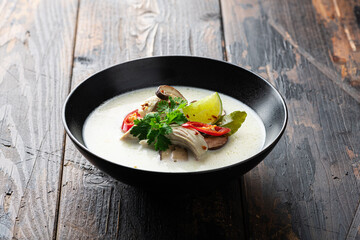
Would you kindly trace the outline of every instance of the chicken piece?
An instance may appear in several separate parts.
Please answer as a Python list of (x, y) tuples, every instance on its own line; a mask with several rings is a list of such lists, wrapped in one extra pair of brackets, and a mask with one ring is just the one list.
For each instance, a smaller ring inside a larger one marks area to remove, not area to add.
[(142, 118), (147, 114), (155, 110), (156, 110), (157, 105), (160, 100), (161, 102), (161, 99), (156, 96), (152, 96), (154, 97), (151, 97), (146, 100), (145, 99), (145, 103), (141, 105), (138, 109), (138, 112)]
[(129, 129), (129, 130), (122, 135), (121, 137), (120, 135), (120, 140), (134, 139), (138, 139), (131, 134), (130, 133), (131, 129)]

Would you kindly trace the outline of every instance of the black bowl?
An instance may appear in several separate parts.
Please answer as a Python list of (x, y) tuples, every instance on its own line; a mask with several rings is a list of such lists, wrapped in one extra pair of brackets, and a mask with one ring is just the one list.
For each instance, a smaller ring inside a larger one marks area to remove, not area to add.
[[(63, 122), (67, 133), (80, 152), (94, 165), (116, 179), (128, 184), (163, 191), (178, 189), (180, 190), (199, 189), (218, 185), (239, 177), (253, 168), (266, 157), (279, 140), (285, 129), (287, 121), (287, 110), (285, 102), (277, 90), (265, 80), (259, 76), (238, 66), (221, 61), (199, 57), (183, 56), (163, 56), (136, 60), (116, 65), (99, 72), (93, 75), (83, 82), (72, 91), (65, 102), (63, 112)], [(103, 102), (117, 95), (134, 90), (163, 84), (170, 85), (179, 85), (196, 87), (224, 93), (241, 101), (253, 109), (260, 117), (265, 125), (266, 133), (265, 145), (259, 153), (247, 159), (232, 165), (215, 169), (197, 172), (183, 172), (179, 173), (159, 172), (136, 169), (124, 166), (99, 157), (86, 147), (83, 140), (82, 131), (84, 122), (91, 112)]]

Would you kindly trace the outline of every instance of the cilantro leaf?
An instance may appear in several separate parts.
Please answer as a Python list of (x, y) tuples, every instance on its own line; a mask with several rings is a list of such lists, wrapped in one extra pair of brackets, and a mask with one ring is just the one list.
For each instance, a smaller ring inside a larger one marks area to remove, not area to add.
[(169, 101), (163, 100), (158, 103), (157, 110), (160, 113), (169, 113), (175, 110), (179, 110), (186, 106), (187, 102), (183, 99), (178, 97), (173, 98), (170, 96), (168, 100)]
[(136, 120), (135, 119), (134, 124), (136, 124), (136, 127), (131, 128), (130, 133), (131, 134), (134, 136), (139, 138), (139, 140), (142, 140), (147, 139), (147, 134), (151, 127), (148, 122), (147, 120), (143, 119), (141, 120)]
[(188, 120), (185, 116), (184, 114), (177, 110), (178, 111), (174, 111), (167, 114), (167, 122), (168, 124), (175, 123), (179, 125), (181, 125), (187, 122), (188, 122)]
[(166, 101), (161, 101), (158, 103), (157, 110), (159, 112), (166, 112), (166, 111), (169, 107), (169, 103)]
[(164, 123), (163, 122), (161, 129), (160, 128), (160, 133), (164, 135), (168, 135), (168, 134), (172, 133), (172, 129), (168, 124)]
[[(176, 106), (176, 110), (182, 109), (182, 108), (186, 106), (187, 104), (186, 100), (183, 99), (179, 97), (175, 97), (173, 100), (175, 103), (174, 105)], [(169, 100), (171, 101), (173, 99)]]
[(164, 151), (168, 149), (169, 145), (171, 145), (171, 143), (170, 139), (169, 139), (164, 135), (158, 135), (157, 140), (154, 145), (155, 149), (155, 150), (159, 151), (158, 150)]
[(149, 145), (153, 143), (153, 141), (154, 143), (156, 139), (160, 133), (161, 132), (157, 129), (151, 129), (148, 131), (147, 138), (148, 139), (147, 142)]
[(188, 104), (184, 99), (180, 98), (175, 98), (169, 97), (169, 101), (159, 101), (157, 108), (158, 112), (154, 113), (150, 113), (146, 115), (143, 119), (138, 119), (134, 121), (134, 125), (129, 132), (140, 140), (144, 140), (147, 139), (147, 144), (154, 144), (155, 150), (161, 150), (163, 151), (167, 149), (171, 143), (170, 139), (165, 136), (172, 133), (171, 124), (176, 124), (180, 125), (188, 121), (184, 114), (179, 110)]
[(175, 102), (177, 106), (176, 110), (177, 108), (177, 110), (181, 109), (187, 105), (187, 103), (184, 99), (177, 97), (175, 98), (174, 99)]

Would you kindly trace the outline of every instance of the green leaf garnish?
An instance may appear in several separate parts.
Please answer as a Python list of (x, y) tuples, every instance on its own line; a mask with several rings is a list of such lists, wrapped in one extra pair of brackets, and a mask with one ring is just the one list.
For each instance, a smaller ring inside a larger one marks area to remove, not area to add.
[(242, 124), (245, 120), (247, 116), (247, 113), (243, 111), (235, 111), (231, 113), (220, 118), (216, 125), (223, 127), (230, 128), (231, 130), (228, 134), (229, 136), (233, 134), (238, 131)]
[(169, 148), (171, 141), (165, 136), (173, 132), (172, 131), (171, 124), (175, 124), (180, 125), (188, 121), (184, 114), (179, 110), (187, 105), (186, 101), (181, 98), (175, 98), (169, 97), (168, 101), (163, 100), (159, 102), (157, 108), (158, 112), (154, 113), (150, 113), (146, 115), (143, 119), (138, 119), (134, 121), (134, 125), (129, 132), (140, 140), (146, 140), (149, 145), (153, 143), (156, 150), (164, 151)]
[(187, 102), (183, 99), (178, 97), (173, 98), (171, 97), (170, 96), (168, 101), (166, 101), (164, 100), (159, 102), (157, 107), (157, 111), (160, 113), (168, 113), (175, 110), (179, 110), (186, 106)]

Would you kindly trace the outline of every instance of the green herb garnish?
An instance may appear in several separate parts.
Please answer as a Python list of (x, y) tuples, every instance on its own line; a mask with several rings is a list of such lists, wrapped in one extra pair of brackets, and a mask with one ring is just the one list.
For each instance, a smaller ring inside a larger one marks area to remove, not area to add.
[(175, 124), (180, 125), (188, 121), (184, 114), (179, 110), (186, 105), (186, 101), (181, 98), (175, 98), (169, 97), (168, 101), (163, 100), (158, 103), (157, 112), (153, 113), (146, 114), (144, 118), (140, 119), (134, 120), (134, 125), (130, 131), (131, 134), (141, 140), (147, 139), (147, 143), (150, 144), (154, 143), (155, 150), (159, 150), (164, 151), (169, 148), (171, 141), (165, 136), (173, 132), (172, 131), (171, 124)]
[(171, 97), (170, 96), (168, 101), (166, 101), (164, 100), (159, 102), (157, 107), (157, 111), (160, 113), (168, 113), (174, 111), (179, 110), (186, 106), (187, 102), (183, 99), (178, 97), (173, 98)]

